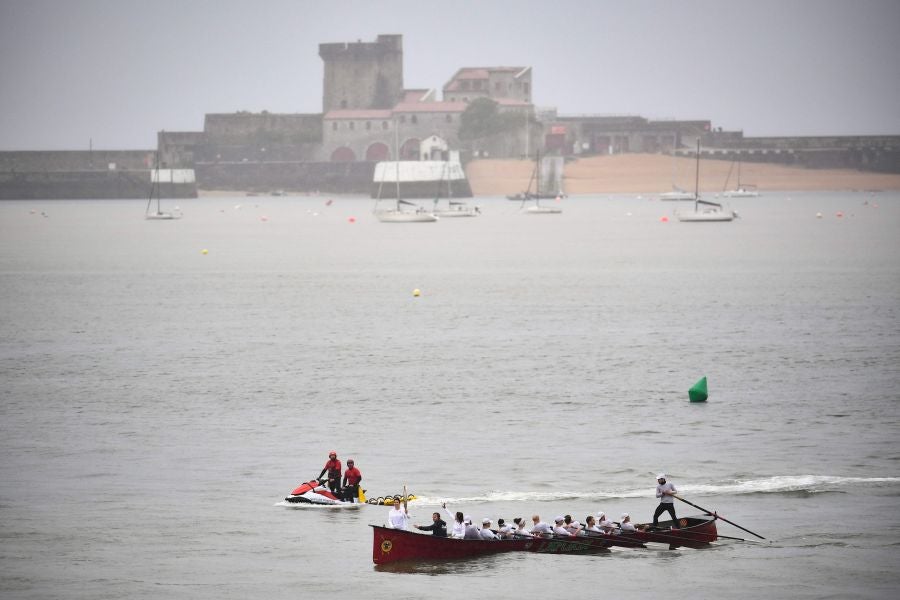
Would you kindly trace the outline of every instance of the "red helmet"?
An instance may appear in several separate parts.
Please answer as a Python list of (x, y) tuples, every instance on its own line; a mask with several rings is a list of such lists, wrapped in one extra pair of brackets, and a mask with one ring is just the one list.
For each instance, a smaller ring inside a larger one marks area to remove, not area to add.
[(336, 451), (332, 450), (333, 451), (329, 451), (329, 457), (336, 457), (337, 455)]

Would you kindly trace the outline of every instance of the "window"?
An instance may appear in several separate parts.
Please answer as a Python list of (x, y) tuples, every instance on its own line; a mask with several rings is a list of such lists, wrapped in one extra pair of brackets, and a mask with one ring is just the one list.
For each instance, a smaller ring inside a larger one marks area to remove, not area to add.
[(388, 128), (388, 123), (387, 121), (383, 121), (382, 124), (382, 128), (383, 130), (387, 130)]
[(524, 92), (526, 96), (530, 93), (530, 84), (527, 82), (526, 82), (522, 85), (524, 85)]
[(416, 115), (412, 115), (411, 118), (411, 123), (413, 124), (417, 124), (418, 122), (417, 117)]
[(450, 123), (452, 122), (452, 115), (448, 114), (445, 117), (445, 122)]
[(335, 120), (335, 122), (332, 122), (332, 127), (333, 131), (337, 131), (338, 129), (338, 124)]
[(354, 130), (355, 128), (355, 122), (351, 121), (349, 123), (349, 128), (350, 130)]
[(495, 91), (498, 92), (499, 92), (501, 87), (501, 83), (498, 81), (499, 82), (495, 82), (494, 87)]
[(401, 123), (405, 123), (406, 122), (406, 118), (405, 115), (401, 115), (399, 118), (399, 122)]
[(347, 101), (344, 99), (345, 100), (341, 100), (340, 105), (342, 109), (346, 109), (347, 107)]
[(366, 121), (366, 130), (371, 130), (371, 123), (370, 121)]

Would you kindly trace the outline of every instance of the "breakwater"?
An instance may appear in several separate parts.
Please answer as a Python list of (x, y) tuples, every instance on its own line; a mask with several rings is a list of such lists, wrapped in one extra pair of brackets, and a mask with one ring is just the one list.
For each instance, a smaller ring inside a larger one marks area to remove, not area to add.
[[(25, 199), (116, 199), (149, 198), (151, 182), (151, 171), (147, 169), (141, 170), (88, 171), (74, 170), (69, 171), (13, 172), (0, 172), (0, 200)], [(192, 198), (197, 196), (197, 188), (195, 182), (183, 183), (162, 182), (160, 186), (160, 196), (166, 198)]]

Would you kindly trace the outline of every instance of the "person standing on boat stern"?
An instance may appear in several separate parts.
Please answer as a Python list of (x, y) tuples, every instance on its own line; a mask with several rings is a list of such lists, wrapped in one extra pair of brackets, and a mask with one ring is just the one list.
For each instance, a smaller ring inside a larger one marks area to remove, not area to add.
[(657, 527), (659, 518), (663, 512), (668, 512), (671, 516), (673, 523), (677, 521), (676, 513), (674, 507), (674, 497), (677, 492), (676, 488), (671, 482), (667, 482), (666, 477), (664, 473), (660, 473), (657, 476), (656, 498), (660, 498), (660, 503), (656, 509), (653, 518), (653, 526)]
[(410, 518), (408, 512), (403, 505), (402, 502), (396, 501), (389, 513), (387, 527), (394, 529), (407, 530)]
[(342, 466), (337, 457), (336, 451), (333, 450), (329, 452), (329, 459), (326, 463), (317, 479), (321, 480), (327, 471), (327, 482), (328, 486), (333, 493), (339, 492), (339, 486), (340, 488)]
[(432, 531), (433, 536), (438, 537), (447, 537), (447, 523), (441, 519), (440, 513), (434, 512), (432, 515), (433, 525), (424, 526), (414, 525), (416, 529), (427, 531)]
[(359, 498), (359, 484), (361, 480), (361, 473), (355, 466), (355, 462), (352, 458), (348, 458), (347, 463), (347, 467), (343, 477), (343, 499), (352, 502)]

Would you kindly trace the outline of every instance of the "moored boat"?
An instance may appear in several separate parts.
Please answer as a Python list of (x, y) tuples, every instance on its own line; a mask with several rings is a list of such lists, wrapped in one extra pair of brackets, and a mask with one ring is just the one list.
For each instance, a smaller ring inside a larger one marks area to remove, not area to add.
[(592, 538), (574, 536), (570, 538), (562, 537), (541, 538), (537, 537), (522, 537), (513, 539), (493, 540), (463, 540), (417, 533), (374, 525), (370, 525), (373, 529), (373, 563), (384, 564), (400, 561), (419, 560), (444, 560), (461, 559), (508, 552), (529, 552), (555, 554), (592, 554), (608, 552), (609, 543), (600, 537)]

